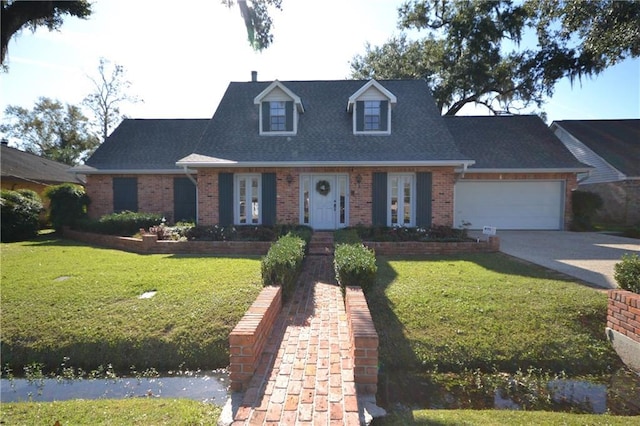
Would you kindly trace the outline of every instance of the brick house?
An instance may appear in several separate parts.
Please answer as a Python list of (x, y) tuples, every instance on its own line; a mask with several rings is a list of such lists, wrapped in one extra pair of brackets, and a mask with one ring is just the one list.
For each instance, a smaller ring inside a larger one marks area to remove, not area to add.
[(596, 220), (627, 225), (640, 224), (640, 119), (622, 119), (620, 120), (572, 120), (554, 121), (550, 127), (555, 134), (576, 157), (580, 161), (593, 167), (590, 173), (579, 180), (578, 190), (599, 194), (603, 200), (603, 206), (596, 214)]
[(80, 185), (84, 185), (84, 176), (69, 173), (69, 166), (64, 164), (41, 157), (9, 146), (3, 142), (0, 146), (0, 182), (2, 189), (16, 190), (23, 189), (27, 189), (32, 190), (39, 194), (45, 206), (48, 206), (49, 200), (43, 196), (44, 191), (47, 187), (57, 185), (64, 183), (71, 183)]
[(194, 219), (201, 225), (301, 223), (317, 229), (334, 229), (358, 224), (417, 227), (437, 225), (481, 227), (494, 225), (500, 229), (563, 229), (570, 216), (570, 191), (576, 187), (576, 174), (589, 168), (576, 160), (537, 116), (487, 117), (442, 117), (424, 80), (362, 80), (261, 82), (254, 79), (248, 82), (231, 82), (211, 120), (125, 120), (78, 171), (87, 175), (87, 191), (91, 198), (90, 215), (94, 217), (120, 210), (160, 212), (171, 221)]

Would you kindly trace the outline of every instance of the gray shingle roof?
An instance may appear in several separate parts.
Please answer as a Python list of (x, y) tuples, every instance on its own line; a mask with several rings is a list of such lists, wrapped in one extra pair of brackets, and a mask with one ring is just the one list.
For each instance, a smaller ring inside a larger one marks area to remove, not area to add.
[(397, 97), (397, 105), (392, 109), (391, 135), (353, 135), (352, 113), (346, 110), (348, 98), (364, 85), (367, 81), (351, 80), (333, 81), (282, 81), (284, 85), (301, 98), (305, 111), (299, 118), (297, 135), (293, 136), (259, 136), (259, 105), (254, 105), (254, 98), (272, 82), (232, 82), (226, 92), (194, 153), (200, 155), (239, 162), (333, 162), (422, 161), (459, 161), (471, 159), (459, 152), (438, 111), (425, 82), (416, 80), (388, 80), (379, 82)]
[(165, 170), (178, 169), (175, 163), (179, 159), (192, 153), (209, 120), (210, 119), (125, 119), (87, 161), (86, 165), (97, 169), (108, 170)]
[(640, 119), (628, 119), (626, 120), (566, 120), (553, 122), (563, 128), (573, 136), (626, 176), (635, 177), (640, 176)]
[(2, 178), (5, 179), (11, 178), (33, 183), (48, 184), (72, 183), (83, 184), (83, 180), (69, 172), (70, 166), (41, 157), (34, 154), (25, 152), (2, 144), (0, 154), (1, 161), (0, 168)]
[(452, 134), (460, 151), (477, 162), (469, 170), (486, 169), (584, 169), (589, 167), (578, 161), (538, 116), (532, 115), (524, 116), (445, 116), (444, 120)]

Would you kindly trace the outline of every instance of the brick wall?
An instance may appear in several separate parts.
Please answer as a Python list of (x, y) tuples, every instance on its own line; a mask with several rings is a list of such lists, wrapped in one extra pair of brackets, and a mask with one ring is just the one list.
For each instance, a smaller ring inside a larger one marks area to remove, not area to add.
[(616, 331), (626, 336), (635, 341), (640, 343), (640, 295), (626, 290), (609, 290), (607, 321), (607, 327)]
[(375, 395), (377, 391), (378, 371), (378, 351), (379, 339), (363, 292), (360, 287), (350, 287), (345, 288), (345, 307), (351, 340), (351, 354), (354, 364), (354, 377), (356, 386), (359, 394), (368, 394)]
[(282, 306), (282, 294), (280, 286), (269, 286), (264, 288), (240, 321), (229, 335), (230, 357), (230, 366), (229, 366), (231, 386), (231, 391), (240, 391), (245, 390), (248, 383), (251, 379), (260, 359), (264, 347)]
[(255, 241), (172, 241), (164, 240), (158, 241), (156, 235), (145, 235), (142, 240), (135, 238), (89, 233), (72, 230), (67, 228), (64, 232), (64, 237), (86, 243), (135, 253), (148, 254), (209, 254), (232, 255), (265, 255), (271, 246), (271, 242)]
[(500, 249), (500, 244), (499, 237), (490, 237), (488, 241), (448, 242), (363, 242), (367, 247), (373, 249), (377, 255), (404, 255), (408, 254), (413, 255), (453, 254), (466, 253), (481, 253), (498, 252)]
[(166, 217), (169, 222), (173, 221), (174, 202), (173, 195), (173, 179), (176, 177), (184, 177), (184, 174), (166, 175), (140, 175), (125, 174), (121, 175), (88, 175), (85, 187), (88, 194), (91, 200), (88, 210), (89, 217), (94, 218), (98, 218), (106, 214), (113, 213), (113, 186), (112, 182), (114, 177), (136, 177), (138, 182), (138, 211), (148, 213), (158, 213)]

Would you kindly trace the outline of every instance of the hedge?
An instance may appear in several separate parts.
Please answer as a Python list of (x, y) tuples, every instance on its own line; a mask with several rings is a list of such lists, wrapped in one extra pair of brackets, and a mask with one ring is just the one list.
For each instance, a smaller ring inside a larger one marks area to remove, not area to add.
[(301, 269), (304, 258), (306, 243), (302, 238), (289, 233), (276, 241), (270, 248), (267, 254), (262, 260), (261, 265), (262, 281), (264, 286), (273, 285), (278, 285), (282, 286), (284, 299), (288, 299), (294, 289), (296, 280)]
[(360, 286), (366, 292), (374, 283), (376, 278), (377, 270), (375, 255), (374, 251), (365, 247), (362, 243), (356, 244), (338, 244), (335, 249), (334, 258), (334, 266), (336, 275), (336, 279), (344, 291), (345, 286)]

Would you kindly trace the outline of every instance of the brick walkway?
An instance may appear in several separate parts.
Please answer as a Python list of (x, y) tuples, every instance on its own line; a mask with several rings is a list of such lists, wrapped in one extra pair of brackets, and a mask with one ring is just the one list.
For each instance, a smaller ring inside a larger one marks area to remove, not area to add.
[(294, 296), (284, 305), (267, 343), (260, 362), (234, 418), (233, 426), (244, 425), (360, 425), (354, 375), (353, 362), (349, 357), (350, 342), (344, 304), (340, 289), (335, 282), (332, 256), (307, 256)]

